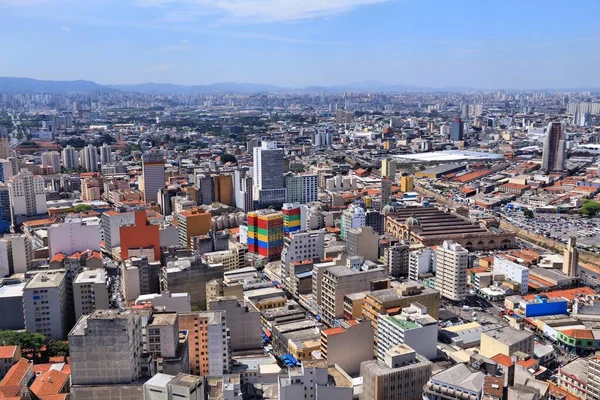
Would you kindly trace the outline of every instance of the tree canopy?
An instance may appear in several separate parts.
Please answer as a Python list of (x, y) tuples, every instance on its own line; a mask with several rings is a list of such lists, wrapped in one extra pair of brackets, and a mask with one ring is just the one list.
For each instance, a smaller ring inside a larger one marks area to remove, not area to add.
[(92, 207), (86, 204), (79, 204), (74, 207), (73, 206), (73, 211), (77, 213), (84, 213), (88, 212), (92, 210)]
[(235, 156), (231, 154), (222, 154), (220, 158), (221, 162), (224, 164), (228, 162), (237, 163), (237, 160)]
[(37, 333), (33, 333), (25, 331), (21, 332), (21, 331), (4, 330), (0, 332), (0, 345), (5, 346), (16, 345), (21, 346), (22, 349), (38, 349), (44, 346), (46, 340), (45, 336)]
[(69, 350), (68, 343), (61, 341), (54, 340), (50, 340), (48, 343), (47, 347), (48, 355), (49, 357), (62, 356), (68, 356), (69, 354)]
[(580, 214), (586, 216), (592, 217), (596, 215), (600, 212), (600, 203), (596, 201), (590, 200), (586, 200), (583, 205), (579, 211)]

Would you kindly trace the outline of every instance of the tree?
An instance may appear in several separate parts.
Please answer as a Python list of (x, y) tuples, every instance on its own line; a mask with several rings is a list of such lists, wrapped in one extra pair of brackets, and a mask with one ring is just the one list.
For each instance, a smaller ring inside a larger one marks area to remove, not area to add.
[(50, 357), (61, 356), (68, 356), (69, 354), (69, 348), (68, 343), (61, 341), (54, 340), (50, 340), (47, 345), (48, 356)]
[(200, 312), (201, 310), (200, 308), (196, 306), (192, 306), (191, 309), (192, 312)]
[(79, 213), (86, 213), (92, 210), (92, 207), (86, 204), (77, 204), (73, 209), (74, 212)]
[(37, 333), (14, 331), (8, 330), (0, 331), (0, 345), (3, 346), (12, 345), (16, 345), (21, 346), (22, 349), (38, 349), (44, 346), (46, 341), (45, 336)]
[(596, 201), (590, 200), (586, 200), (583, 205), (579, 211), (580, 214), (585, 216), (592, 217), (599, 213), (600, 211), (600, 203)]
[(228, 162), (237, 163), (237, 160), (235, 156), (231, 154), (222, 154), (220, 158), (221, 162), (224, 164)]
[(534, 218), (535, 216), (533, 211), (527, 208), (523, 211), (525, 217), (528, 218)]

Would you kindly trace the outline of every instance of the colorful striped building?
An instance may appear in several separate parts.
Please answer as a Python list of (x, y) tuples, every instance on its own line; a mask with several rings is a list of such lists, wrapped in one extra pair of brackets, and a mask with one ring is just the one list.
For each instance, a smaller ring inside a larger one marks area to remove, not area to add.
[(257, 253), (265, 257), (270, 261), (279, 260), (283, 246), (283, 239), (284, 235), (283, 228), (283, 223), (284, 217), (282, 213), (269, 210), (262, 210), (248, 213), (247, 223), (248, 227), (248, 251), (252, 253)]
[(295, 203), (287, 203), (283, 205), (282, 211), (283, 215), (284, 233), (287, 234), (295, 232), (301, 230), (301, 209), (299, 204)]

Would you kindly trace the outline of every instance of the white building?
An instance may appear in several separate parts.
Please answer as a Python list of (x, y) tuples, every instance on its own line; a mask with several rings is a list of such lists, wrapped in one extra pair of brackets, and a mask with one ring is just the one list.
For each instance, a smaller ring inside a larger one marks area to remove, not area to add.
[(325, 181), (325, 186), (327, 191), (334, 191), (353, 190), (357, 189), (357, 181), (355, 176), (345, 176), (337, 175), (334, 177), (330, 178)]
[(159, 152), (150, 152), (145, 154), (144, 153), (142, 167), (142, 182), (140, 182), (140, 188), (144, 193), (146, 203), (156, 202), (158, 198), (158, 190), (165, 188), (165, 164), (163, 155)]
[(124, 212), (120, 213), (114, 210), (110, 210), (103, 213), (101, 222), (103, 234), (104, 235), (105, 247), (108, 251), (112, 251), (115, 248), (120, 246), (120, 226), (130, 226), (135, 224), (134, 213), (132, 212)]
[(45, 167), (52, 167), (54, 173), (60, 173), (61, 171), (60, 154), (56, 151), (50, 151), (42, 153), (42, 166)]
[(520, 283), (521, 287), (521, 294), (527, 294), (528, 290), (529, 276), (529, 269), (526, 267), (513, 262), (503, 258), (495, 257), (494, 259), (493, 268), (494, 272), (498, 272), (504, 274), (506, 278), (511, 280), (514, 282)]
[(287, 203), (298, 203), (303, 204), (317, 201), (318, 197), (318, 175), (308, 174), (300, 174), (296, 175), (292, 174), (287, 174), (285, 177), (286, 199)]
[(441, 296), (454, 301), (461, 301), (465, 299), (467, 283), (466, 280), (468, 261), (468, 251), (459, 244), (452, 241), (444, 241), (442, 246), (438, 246), (436, 252), (436, 274), (435, 289), (440, 292)]
[(339, 382), (329, 379), (329, 370), (325, 360), (304, 361), (301, 367), (295, 368), (289, 368), (287, 374), (281, 375), (278, 382), (279, 392), (279, 400), (285, 400), (312, 399), (319, 400), (351, 400), (353, 397), (353, 391), (351, 383), (345, 386), (338, 386)]
[(100, 251), (100, 225), (96, 223), (91, 223), (81, 220), (79, 221), (60, 223), (51, 225), (48, 229), (48, 233), (49, 253), (51, 257), (58, 253), (62, 253), (66, 255), (70, 255), (74, 253), (87, 250)]
[(47, 339), (62, 340), (67, 336), (68, 328), (66, 325), (68, 317), (67, 312), (67, 298), (66, 275), (64, 269), (51, 272), (41, 272), (34, 275), (33, 277), (26, 285), (23, 292), (23, 303), (25, 323), (25, 327), (28, 332), (43, 334)]
[(33, 216), (47, 214), (45, 186), (43, 177), (33, 174), (27, 170), (23, 170), (11, 178), (8, 183), (11, 205), (12, 220), (14, 225), (18, 216)]
[(75, 318), (77, 321), (83, 315), (91, 314), (95, 309), (109, 309), (109, 297), (108, 288), (106, 280), (106, 272), (101, 269), (96, 270), (86, 270), (79, 273), (73, 283), (73, 290)]
[(152, 304), (154, 308), (163, 309), (168, 312), (179, 312), (177, 313), (191, 312), (191, 299), (189, 293), (177, 293), (163, 292), (159, 294), (139, 295), (135, 301), (135, 305)]
[(308, 259), (312, 260), (313, 258), (323, 259), (324, 255), (324, 230), (320, 230), (316, 231), (295, 232), (284, 238), (284, 245), (281, 256), (282, 265), (285, 271), (289, 271), (290, 263), (298, 261), (302, 261)]
[(105, 143), (100, 147), (100, 162), (101, 166), (107, 165), (112, 163), (112, 150), (110, 146)]
[(73, 148), (69, 145), (62, 150), (61, 158), (62, 156), (62, 165), (65, 170), (70, 170), (78, 168), (79, 166), (78, 152)]
[(143, 384), (143, 396), (144, 400), (204, 400), (204, 393), (205, 389), (203, 386), (204, 379), (202, 377), (185, 374), (179, 374), (176, 376), (160, 373), (158, 373)]
[(90, 144), (85, 147), (80, 151), (81, 165), (85, 170), (89, 172), (93, 172), (98, 171), (98, 152), (96, 147)]
[(409, 279), (414, 281), (418, 281), (420, 276), (427, 273), (431, 272), (435, 272), (435, 264), (434, 259), (435, 254), (430, 248), (427, 248), (415, 251), (409, 253)]
[[(0, 238), (0, 277), (5, 272), (9, 270), (12, 274), (18, 274), (27, 272), (33, 257), (32, 244), (30, 238), (23, 234), (9, 234)], [(3, 260), (7, 260), (7, 264), (3, 264)]]
[(346, 238), (346, 233), (351, 229), (360, 228), (366, 226), (366, 215), (365, 210), (361, 207), (350, 205), (342, 214), (340, 224), (340, 236), (344, 241)]

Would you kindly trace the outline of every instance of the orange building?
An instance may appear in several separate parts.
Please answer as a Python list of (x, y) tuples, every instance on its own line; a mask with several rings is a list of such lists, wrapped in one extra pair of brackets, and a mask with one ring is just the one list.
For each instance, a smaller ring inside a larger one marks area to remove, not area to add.
[(233, 189), (233, 182), (232, 175), (213, 175), (212, 177), (213, 181), (214, 201), (219, 202), (223, 204), (231, 206), (232, 205)]
[(193, 209), (180, 212), (177, 216), (177, 222), (179, 233), (179, 245), (184, 247), (191, 248), (191, 238), (195, 236), (206, 235), (212, 227), (212, 221), (211, 214), (203, 211), (198, 208)]
[(154, 248), (154, 260), (160, 260), (160, 249), (159, 226), (150, 224), (148, 223), (146, 211), (144, 210), (136, 210), (134, 213), (135, 225), (120, 227), (121, 251), (121, 259), (124, 260), (129, 258), (129, 250), (144, 248)]
[(208, 327), (213, 313), (207, 312), (194, 312), (192, 313), (180, 313), (178, 317), (179, 327), (180, 330), (186, 330), (188, 333), (190, 374), (205, 376), (209, 375)]

